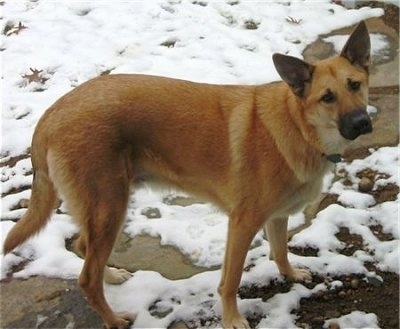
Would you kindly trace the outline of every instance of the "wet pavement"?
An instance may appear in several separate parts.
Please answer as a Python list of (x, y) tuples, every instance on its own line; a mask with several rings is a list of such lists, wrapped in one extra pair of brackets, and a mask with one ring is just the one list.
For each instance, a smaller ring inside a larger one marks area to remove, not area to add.
[(160, 238), (156, 238), (148, 236), (139, 236), (132, 238), (123, 233), (120, 237), (116, 247), (108, 262), (112, 266), (120, 268), (124, 268), (131, 272), (138, 270), (145, 270), (156, 271), (168, 279), (175, 280), (187, 278), (210, 269), (196, 266), (192, 264), (189, 258), (184, 256), (177, 248), (170, 246), (161, 246), (160, 242)]
[(90, 307), (77, 285), (76, 280), (66, 280), (41, 277), (33, 277), (26, 280), (18, 280), (14, 279), (1, 282), (1, 328), (66, 328), (70, 329), (75, 328), (103, 328), (102, 320), (98, 316)]
[[(102, 328), (102, 322), (95, 312), (90, 309), (86, 300), (80, 291), (75, 280), (52, 279), (43, 277), (35, 277), (25, 280), (7, 279), (0, 282), (1, 296), (1, 311), (0, 328)], [(374, 66), (371, 72), (370, 87), (370, 104), (377, 108), (377, 112), (374, 116), (374, 132), (359, 139), (355, 148), (360, 149), (370, 146), (397, 145), (399, 141), (399, 95), (398, 20), (397, 29), (392, 26), (393, 21), (384, 17), (366, 21), (370, 32), (384, 34), (390, 43), (389, 55), (385, 59), (379, 58), (373, 58)], [(142, 270), (149, 270), (156, 271), (170, 279), (181, 279), (209, 269), (194, 266), (189, 259), (173, 247), (161, 246), (160, 239), (146, 236), (131, 238), (123, 233), (109, 262), (114, 266), (126, 268), (131, 271)], [(308, 47), (304, 53), (305, 59), (311, 62), (332, 55), (333, 47), (322, 40), (327, 36), (323, 36), (317, 41)], [(329, 35), (342, 34), (347, 34), (352, 28), (336, 31)], [(193, 199), (175, 200), (182, 205), (194, 202)], [(187, 328), (183, 323), (177, 323), (172, 328)], [(347, 151), (350, 155), (359, 151)]]

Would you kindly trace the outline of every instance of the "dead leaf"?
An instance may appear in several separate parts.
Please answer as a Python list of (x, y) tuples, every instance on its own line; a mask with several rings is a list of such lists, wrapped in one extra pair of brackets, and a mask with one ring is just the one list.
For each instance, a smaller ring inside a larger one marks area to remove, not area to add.
[(24, 78), (28, 80), (28, 83), (34, 82), (38, 82), (42, 83), (45, 81), (43, 77), (42, 78), (40, 74), (44, 71), (43, 70), (39, 70), (31, 68), (30, 67), (30, 72), (31, 70), (32, 74), (26, 74), (22, 76)]

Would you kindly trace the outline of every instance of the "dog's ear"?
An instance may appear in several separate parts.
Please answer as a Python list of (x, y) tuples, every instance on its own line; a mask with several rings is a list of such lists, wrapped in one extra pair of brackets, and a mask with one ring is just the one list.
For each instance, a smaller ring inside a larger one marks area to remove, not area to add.
[(358, 65), (363, 67), (367, 72), (370, 61), (370, 39), (368, 31), (366, 25), (364, 21), (361, 21), (350, 36), (345, 45), (341, 53), (341, 56), (347, 59), (354, 65)]
[(277, 71), (281, 77), (291, 88), (294, 93), (295, 94), (300, 97), (305, 97), (306, 85), (311, 82), (312, 75), (314, 68), (314, 66), (303, 61), (295, 57), (275, 53), (273, 56), (273, 60), (275, 67)]

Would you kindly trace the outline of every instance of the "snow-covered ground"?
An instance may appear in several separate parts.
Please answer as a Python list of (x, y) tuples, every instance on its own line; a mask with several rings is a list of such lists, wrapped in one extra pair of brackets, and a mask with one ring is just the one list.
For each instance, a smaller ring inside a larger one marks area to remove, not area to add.
[[(269, 82), (279, 79), (271, 60), (272, 53), (279, 52), (301, 57), (303, 49), (319, 36), (335, 29), (354, 24), (363, 19), (382, 15), (382, 10), (367, 8), (349, 10), (328, 1), (199, 1), (129, 2), (33, 1), (6, 1), (2, 7), (1, 36), (2, 62), (2, 138), (1, 161), (25, 153), (29, 146), (34, 126), (47, 107), (59, 97), (84, 81), (104, 73), (140, 73), (169, 76), (203, 82), (252, 84)], [(305, 257), (289, 254), (293, 263), (323, 275), (361, 273), (376, 276), (365, 268), (365, 262), (374, 262), (379, 269), (399, 273), (399, 251), (398, 200), (379, 203), (369, 194), (358, 192), (359, 172), (368, 167), (379, 173), (373, 189), (392, 183), (399, 185), (399, 147), (386, 147), (375, 150), (366, 159), (337, 164), (337, 173), (348, 172), (347, 177), (330, 184), (333, 175), (327, 177), (326, 192), (338, 194), (342, 205), (334, 204), (319, 213), (311, 226), (292, 237), (291, 246), (319, 248), (318, 257)], [(127, 215), (125, 231), (130, 235), (147, 234), (161, 237), (161, 243), (176, 246), (197, 265), (212, 266), (221, 264), (224, 251), (227, 217), (209, 204), (194, 204), (186, 207), (167, 205), (163, 200), (179, 193), (171, 191), (157, 192), (142, 188), (133, 195)], [(220, 309), (216, 291), (220, 275), (218, 270), (202, 273), (185, 280), (171, 281), (154, 272), (140, 270), (122, 286), (106, 286), (106, 296), (115, 310), (138, 313), (135, 327), (166, 327), (177, 319), (194, 320), (219, 317)], [(50, 223), (41, 234), (1, 260), (1, 277), (5, 277), (13, 266), (27, 259), (31, 260), (15, 277), (42, 275), (66, 278), (78, 277), (83, 261), (65, 248), (65, 240), (78, 231), (67, 214), (54, 214)], [(289, 292), (277, 295), (266, 301), (259, 299), (239, 301), (241, 312), (265, 314), (265, 318), (258, 324), (260, 328), (287, 328), (295, 326), (295, 315), (290, 312), (298, 306), (300, 298), (309, 296), (317, 290), (330, 289), (322, 283), (311, 289), (296, 283)], [(1, 223), (2, 239), (15, 223), (9, 219), (20, 218), (24, 209), (11, 210), (22, 200), (30, 197), (30, 189), (8, 195), (11, 190), (29, 185), (32, 179), (30, 159), (23, 159), (13, 167), (2, 167), (2, 219)], [(243, 277), (243, 284), (265, 284), (276, 278), (282, 280), (274, 263), (268, 260), (269, 245), (259, 233), (245, 265), (254, 265)], [(335, 236), (340, 227), (347, 227), (351, 233), (361, 235), (368, 251), (359, 251), (348, 257), (339, 253), (343, 245)], [(376, 315), (353, 312), (337, 320), (344, 327), (363, 328), (378, 327)], [(383, 232), (393, 235), (392, 241), (379, 241), (369, 228), (381, 224)], [(140, 213), (146, 207), (157, 207), (162, 218), (149, 220)], [(378, 53), (388, 45), (378, 34), (371, 37), (373, 50)], [(290, 228), (304, 223), (303, 215), (298, 214), (290, 219)], [(42, 70), (39, 81), (28, 81), (32, 69)], [(150, 304), (161, 312), (166, 311), (164, 317), (155, 317), (149, 309)], [(343, 38), (330, 38), (335, 43), (343, 42)]]

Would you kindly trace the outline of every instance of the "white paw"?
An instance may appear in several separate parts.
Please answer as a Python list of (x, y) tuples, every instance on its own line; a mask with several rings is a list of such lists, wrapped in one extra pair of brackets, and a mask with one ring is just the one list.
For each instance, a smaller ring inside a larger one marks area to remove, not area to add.
[(109, 284), (121, 284), (128, 280), (128, 279), (132, 277), (132, 273), (131, 273), (124, 269), (119, 269), (112, 267), (110, 267), (106, 266), (104, 272), (104, 281)]
[(292, 267), (290, 271), (286, 274), (285, 275), (289, 280), (297, 282), (308, 282), (312, 281), (312, 279), (311, 272), (305, 269), (303, 269)]

